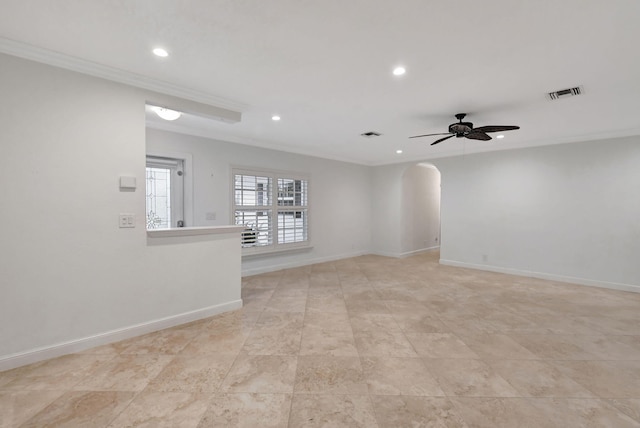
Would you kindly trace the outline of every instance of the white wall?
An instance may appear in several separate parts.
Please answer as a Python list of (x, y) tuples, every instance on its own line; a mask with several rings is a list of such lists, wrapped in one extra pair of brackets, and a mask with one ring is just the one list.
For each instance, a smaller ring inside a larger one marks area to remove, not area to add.
[[(145, 141), (144, 92), (129, 87), (0, 54), (0, 145), (0, 194), (2, 198), (0, 221), (3, 227), (0, 250), (0, 370), (107, 340), (111, 340), (160, 325), (205, 315), (236, 307), (240, 304), (240, 276), (239, 237), (219, 237), (209, 240), (189, 239), (173, 241), (171, 245), (148, 245), (144, 224), (144, 191)], [(118, 182), (120, 175), (133, 175), (139, 180), (136, 192), (120, 192)], [(118, 229), (118, 213), (136, 213), (136, 229)]]
[[(371, 169), (365, 166), (230, 143), (153, 129), (147, 129), (147, 150), (153, 152), (178, 152), (191, 154), (193, 159), (194, 203), (194, 225), (203, 226), (232, 224), (230, 191), (231, 167), (238, 166), (307, 173), (310, 177), (310, 226), (311, 250), (258, 256), (244, 257), (242, 263), (243, 274), (250, 274), (369, 253), (371, 249)], [(206, 221), (207, 212), (216, 212), (216, 221)]]
[(417, 164), (406, 169), (402, 177), (402, 232), (401, 250), (403, 255), (409, 255), (427, 249), (432, 249), (439, 246), (440, 225), (440, 172), (430, 164)]
[[(640, 291), (640, 221), (640, 167), (640, 136), (488, 153), (432, 160), (442, 175), (441, 226), (441, 261), (451, 264), (569, 281), (584, 284)], [(386, 190), (376, 194), (376, 205), (387, 208), (381, 211), (374, 210), (374, 241), (376, 253), (399, 253), (399, 245), (392, 237), (401, 235), (403, 226), (399, 220), (402, 176), (410, 164), (375, 167), (373, 175), (373, 187)]]
[(632, 137), (481, 154), (435, 162), (442, 174), (442, 239), (441, 258), (465, 264), (480, 265), (546, 274), (580, 282), (622, 287), (626, 285), (640, 287), (640, 167), (640, 137)]
[(372, 179), (372, 250), (376, 254), (394, 257), (399, 257), (403, 253), (401, 241), (403, 232), (402, 199), (402, 177), (406, 169), (412, 165), (403, 164), (381, 166), (373, 168)]

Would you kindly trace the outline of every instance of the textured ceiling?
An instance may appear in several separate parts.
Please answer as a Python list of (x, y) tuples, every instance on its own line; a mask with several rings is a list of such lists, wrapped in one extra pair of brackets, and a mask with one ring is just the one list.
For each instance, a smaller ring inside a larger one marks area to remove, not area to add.
[[(640, 37), (640, 2), (633, 0), (551, 0), (528, 1), (498, 0), (475, 1), (375, 0), (197, 0), (97, 1), (75, 0), (19, 0), (2, 2), (0, 38), (103, 65), (201, 95), (218, 105), (243, 112), (241, 123), (230, 124), (188, 116), (168, 124), (148, 114), (148, 125), (224, 140), (374, 165), (493, 150), (640, 134), (640, 56), (636, 45)], [(466, 119), (477, 125), (520, 125), (522, 130), (505, 133), (505, 139), (485, 142), (454, 138), (432, 147), (433, 138), (407, 139), (411, 135), (446, 131), (458, 111), (470, 114)], [(546, 92), (580, 85), (584, 87), (584, 95), (552, 102), (545, 99)], [(158, 45), (170, 51), (170, 57), (161, 60), (150, 53)], [(407, 74), (398, 78), (390, 72), (398, 63), (406, 66)], [(367, 131), (379, 131), (383, 136), (367, 140), (359, 135)], [(273, 113), (282, 116), (280, 123), (271, 121)]]

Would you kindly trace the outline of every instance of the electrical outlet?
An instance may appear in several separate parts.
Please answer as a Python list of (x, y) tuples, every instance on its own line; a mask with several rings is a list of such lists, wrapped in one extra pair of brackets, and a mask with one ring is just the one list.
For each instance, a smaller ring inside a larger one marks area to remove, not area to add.
[(217, 216), (216, 213), (217, 212), (207, 212), (205, 216), (207, 221), (215, 221)]

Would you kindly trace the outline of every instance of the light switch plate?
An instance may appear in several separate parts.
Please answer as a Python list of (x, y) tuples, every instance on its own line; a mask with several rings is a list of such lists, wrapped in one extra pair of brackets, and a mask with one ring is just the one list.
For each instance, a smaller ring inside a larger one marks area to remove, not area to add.
[(119, 227), (122, 228), (135, 228), (135, 214), (120, 213), (119, 218)]

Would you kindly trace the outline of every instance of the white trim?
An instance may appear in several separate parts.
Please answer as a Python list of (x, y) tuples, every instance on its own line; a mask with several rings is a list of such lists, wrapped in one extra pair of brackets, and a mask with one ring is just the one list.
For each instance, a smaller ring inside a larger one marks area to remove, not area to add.
[(370, 252), (371, 255), (394, 258), (401, 258), (401, 254), (403, 253), (396, 252), (378, 251), (377, 250), (375, 251)]
[(261, 251), (251, 252), (244, 250), (251, 250), (253, 247), (244, 248), (241, 255), (243, 259), (252, 259), (259, 258), (262, 256), (267, 256), (282, 253), (297, 252), (301, 252), (307, 250), (311, 250), (314, 248), (313, 245), (299, 245), (296, 243), (290, 243), (288, 244), (281, 244), (275, 248), (269, 248), (273, 246), (263, 246)]
[(0, 371), (7, 370), (29, 364), (73, 353), (119, 341), (184, 324), (242, 308), (242, 300), (237, 300), (196, 310), (147, 322), (70, 341), (15, 354), (0, 357)]
[[(440, 259), (439, 262), (444, 265), (488, 271), (520, 276), (530, 277), (587, 286), (590, 286), (630, 292), (640, 293), (640, 285), (636, 285), (592, 280), (580, 278), (514, 269), (452, 261), (453, 260)], [(430, 248), (406, 253), (394, 253), (375, 251), (371, 252), (367, 251), (362, 251), (344, 254), (337, 256), (322, 257), (300, 261), (284, 263), (257, 268), (242, 270), (242, 276), (244, 277), (286, 269), (327, 262), (366, 255), (376, 255), (386, 257), (401, 258), (435, 249), (440, 247), (434, 247)]]
[(158, 116), (153, 107), (160, 107), (179, 112), (185, 114), (198, 116), (207, 119), (217, 120), (228, 124), (232, 124), (240, 122), (242, 118), (242, 113), (211, 105), (153, 91), (146, 91), (145, 95), (146, 103), (145, 109), (147, 122), (151, 122), (150, 116)]
[(85, 74), (135, 87), (170, 95), (221, 108), (242, 111), (246, 110), (248, 105), (192, 89), (101, 64), (89, 61), (57, 52), (9, 39), (0, 37), (0, 52), (26, 59)]
[(272, 264), (268, 266), (260, 267), (256, 268), (242, 269), (242, 275), (243, 277), (256, 275), (280, 270), (293, 268), (315, 264), (328, 262), (371, 254), (369, 251), (359, 251), (351, 253), (347, 253), (335, 256), (321, 257), (290, 262), (277, 264)]
[(373, 251), (369, 254), (376, 255), (385, 257), (398, 258), (404, 258), (412, 256), (433, 250), (439, 249), (440, 245), (416, 250), (405, 252), (397, 252), (377, 251)]
[(588, 286), (631, 292), (640, 293), (640, 285), (636, 285), (587, 279), (540, 272), (536, 272), (510, 268), (506, 268), (494, 266), (468, 263), (444, 259), (440, 259), (439, 262), (444, 265), (467, 268), (508, 274), (556, 281)]
[(261, 173), (267, 175), (271, 175), (280, 176), (280, 178), (288, 178), (306, 180), (310, 180), (310, 174), (301, 172), (266, 168), (262, 167), (254, 167), (243, 165), (232, 164), (230, 167), (232, 179), (235, 174), (248, 175), (258, 175)]
[(640, 127), (609, 131), (584, 135), (566, 137), (550, 138), (543, 140), (531, 140), (518, 143), (509, 142), (499, 143), (495, 145), (475, 145), (471, 149), (468, 145), (462, 150), (458, 147), (450, 146), (451, 148), (441, 152), (426, 155), (422, 154), (418, 155), (409, 156), (402, 159), (389, 157), (390, 161), (385, 160), (368, 162), (366, 165), (374, 167), (379, 166), (385, 166), (397, 164), (429, 162), (437, 159), (461, 156), (468, 156), (477, 154), (507, 150), (528, 149), (539, 148), (552, 145), (557, 145), (579, 143), (590, 141), (634, 137), (640, 135)]
[[(246, 111), (250, 106), (247, 104), (217, 96), (123, 70), (9, 39), (0, 37), (0, 52), (10, 55), (127, 85), (134, 87), (169, 95), (232, 111), (227, 113), (236, 118), (238, 112)], [(339, 155), (294, 145), (285, 145), (267, 142), (218, 130), (214, 132), (195, 129), (175, 123), (164, 122), (146, 124), (152, 128), (201, 137), (249, 145), (257, 147), (316, 157), (371, 167), (399, 164), (409, 162), (418, 162), (463, 155), (458, 148), (428, 155), (420, 154), (400, 159), (394, 156), (384, 160), (365, 161), (353, 158), (345, 159), (344, 155)], [(523, 142), (506, 146), (486, 146), (476, 145), (476, 149), (467, 149), (466, 155), (495, 151), (538, 147), (557, 144), (576, 143), (594, 140), (630, 137), (640, 135), (640, 128), (635, 127), (621, 130), (609, 131), (593, 134)], [(228, 119), (226, 114), (219, 117)]]
[(441, 247), (439, 246), (440, 245), (421, 249), (401, 253), (396, 257), (400, 258), (404, 258), (416, 255), (434, 250), (438, 249)]
[(166, 229), (147, 229), (147, 236), (153, 238), (188, 236), (222, 234), (239, 234), (245, 229), (243, 226), (228, 225), (228, 226), (193, 227), (174, 228)]
[(346, 164), (353, 164), (367, 166), (373, 166), (370, 162), (348, 157), (344, 155), (340, 155), (307, 148), (307, 146), (283, 144), (279, 144), (272, 142), (267, 142), (249, 137), (230, 133), (220, 129), (210, 130), (198, 129), (182, 125), (176, 122), (162, 121), (147, 122), (147, 127), (160, 130), (210, 139), (217, 141), (242, 144), (260, 148), (283, 152), (290, 154), (298, 154), (318, 158), (331, 160)]

